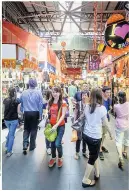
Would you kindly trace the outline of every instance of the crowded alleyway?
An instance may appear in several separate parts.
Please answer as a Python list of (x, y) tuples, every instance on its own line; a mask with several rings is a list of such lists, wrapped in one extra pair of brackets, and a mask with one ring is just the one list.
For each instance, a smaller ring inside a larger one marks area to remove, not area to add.
[[(66, 125), (66, 129), (64, 137), (64, 142), (63, 146), (64, 150), (64, 164), (62, 168), (58, 169), (56, 165), (53, 169), (48, 168), (48, 158), (45, 147), (45, 142), (44, 138), (43, 129), (38, 132), (37, 141), (37, 147), (34, 151), (30, 151), (25, 157), (22, 153), (22, 140), (23, 132), (22, 127), (16, 134), (14, 149), (14, 154), (9, 158), (5, 157), (3, 150), (3, 189), (6, 190), (67, 190), (83, 190), (81, 183), (87, 161), (83, 156), (78, 160), (74, 160), (75, 148), (75, 143), (71, 143), (70, 138), (71, 140), (71, 124), (70, 117)], [(97, 183), (95, 187), (86, 189), (102, 190), (100, 189), (107, 190), (129, 190), (129, 183), (128, 179), (129, 175), (129, 163), (125, 159), (125, 168), (122, 172), (118, 167), (118, 157), (114, 140), (110, 140), (108, 135), (105, 142), (105, 145), (108, 149), (110, 153), (104, 154), (105, 158), (104, 161), (100, 161), (100, 179)], [(112, 129), (113, 136), (114, 138), (114, 120), (115, 119), (111, 118), (110, 128)], [(91, 175), (93, 177), (93, 171)], [(4, 142), (3, 147), (4, 149)]]

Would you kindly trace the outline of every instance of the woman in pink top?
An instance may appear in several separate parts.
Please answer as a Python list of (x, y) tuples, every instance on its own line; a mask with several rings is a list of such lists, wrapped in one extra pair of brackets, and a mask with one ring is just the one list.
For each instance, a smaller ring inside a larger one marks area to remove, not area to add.
[[(115, 104), (114, 106), (114, 110), (116, 117), (115, 126), (116, 126), (115, 130), (116, 136), (115, 136), (117, 151), (118, 151), (119, 159), (118, 167), (123, 170), (123, 155), (127, 160), (128, 156), (128, 153), (127, 153), (129, 145), (129, 102), (126, 101), (126, 93), (124, 92), (119, 92), (118, 95), (119, 104)], [(123, 149), (123, 153), (122, 151)]]

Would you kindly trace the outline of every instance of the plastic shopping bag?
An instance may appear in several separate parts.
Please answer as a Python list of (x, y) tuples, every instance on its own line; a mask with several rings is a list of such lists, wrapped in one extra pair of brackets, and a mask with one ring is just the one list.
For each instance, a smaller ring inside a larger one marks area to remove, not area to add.
[(39, 128), (45, 128), (47, 122), (47, 118), (44, 118), (38, 125)]

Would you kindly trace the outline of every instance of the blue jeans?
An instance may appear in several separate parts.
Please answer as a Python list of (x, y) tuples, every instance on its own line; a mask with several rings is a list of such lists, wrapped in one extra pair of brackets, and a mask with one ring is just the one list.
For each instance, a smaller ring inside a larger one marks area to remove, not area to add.
[(46, 145), (46, 149), (52, 148), (51, 147), (51, 142), (50, 142), (46, 139), (45, 138)]
[(7, 151), (7, 152), (11, 152), (12, 150), (12, 149), (14, 142), (16, 128), (18, 127), (18, 120), (14, 120), (10, 121), (5, 120), (5, 124), (9, 130), (7, 137), (6, 143)]
[(58, 158), (61, 158), (63, 154), (62, 145), (62, 140), (65, 130), (65, 125), (61, 126), (60, 125), (57, 129), (57, 137), (55, 141), (53, 142), (51, 142), (51, 146), (52, 158), (56, 158), (56, 148), (58, 152)]

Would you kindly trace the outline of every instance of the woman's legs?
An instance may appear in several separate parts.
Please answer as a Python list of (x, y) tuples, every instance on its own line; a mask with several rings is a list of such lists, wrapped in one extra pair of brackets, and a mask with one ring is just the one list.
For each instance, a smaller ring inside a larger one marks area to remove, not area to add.
[(95, 170), (95, 176), (98, 178), (100, 176), (99, 163), (98, 158), (95, 162), (94, 166)]
[(65, 126), (61, 126), (57, 128), (57, 137), (55, 143), (56, 149), (57, 147), (58, 154), (58, 158), (62, 158), (63, 153), (62, 144), (62, 140), (65, 130)]
[(56, 162), (56, 148), (58, 152), (58, 167), (62, 167), (63, 163), (62, 157), (63, 155), (62, 143), (62, 139), (64, 134), (65, 128), (65, 126), (61, 126), (57, 128), (57, 137), (55, 141), (51, 143), (51, 146), (52, 158), (49, 162), (49, 167), (53, 167)]
[(18, 125), (18, 120), (14, 120), (10, 121), (5, 121), (6, 126), (9, 128), (9, 132), (7, 138), (6, 147), (7, 145), (7, 153), (12, 153), (12, 148), (14, 143), (15, 133), (16, 129)]
[(78, 160), (80, 156), (79, 157), (80, 148), (81, 140), (78, 139), (76, 142), (76, 152), (74, 157), (77, 161)]
[(101, 139), (94, 139), (87, 136), (83, 134), (83, 139), (86, 143), (88, 145), (89, 151), (89, 158), (87, 166), (85, 172), (82, 182), (84, 186), (85, 185), (86, 186), (90, 184), (91, 186), (95, 184), (95, 181), (89, 179), (89, 177), (93, 168), (94, 168), (94, 164), (95, 165), (95, 169), (97, 172), (98, 174), (99, 172), (98, 167), (98, 163), (96, 161), (98, 158), (98, 156), (100, 148), (101, 143)]
[(124, 136), (124, 132), (123, 132), (118, 129), (116, 129), (115, 132), (115, 136), (116, 146), (118, 154), (120, 160), (123, 160), (122, 151), (123, 142)]
[(124, 134), (124, 142), (123, 140), (124, 147), (123, 154), (124, 158), (128, 159), (129, 152), (128, 154), (129, 150), (129, 129), (125, 131)]

